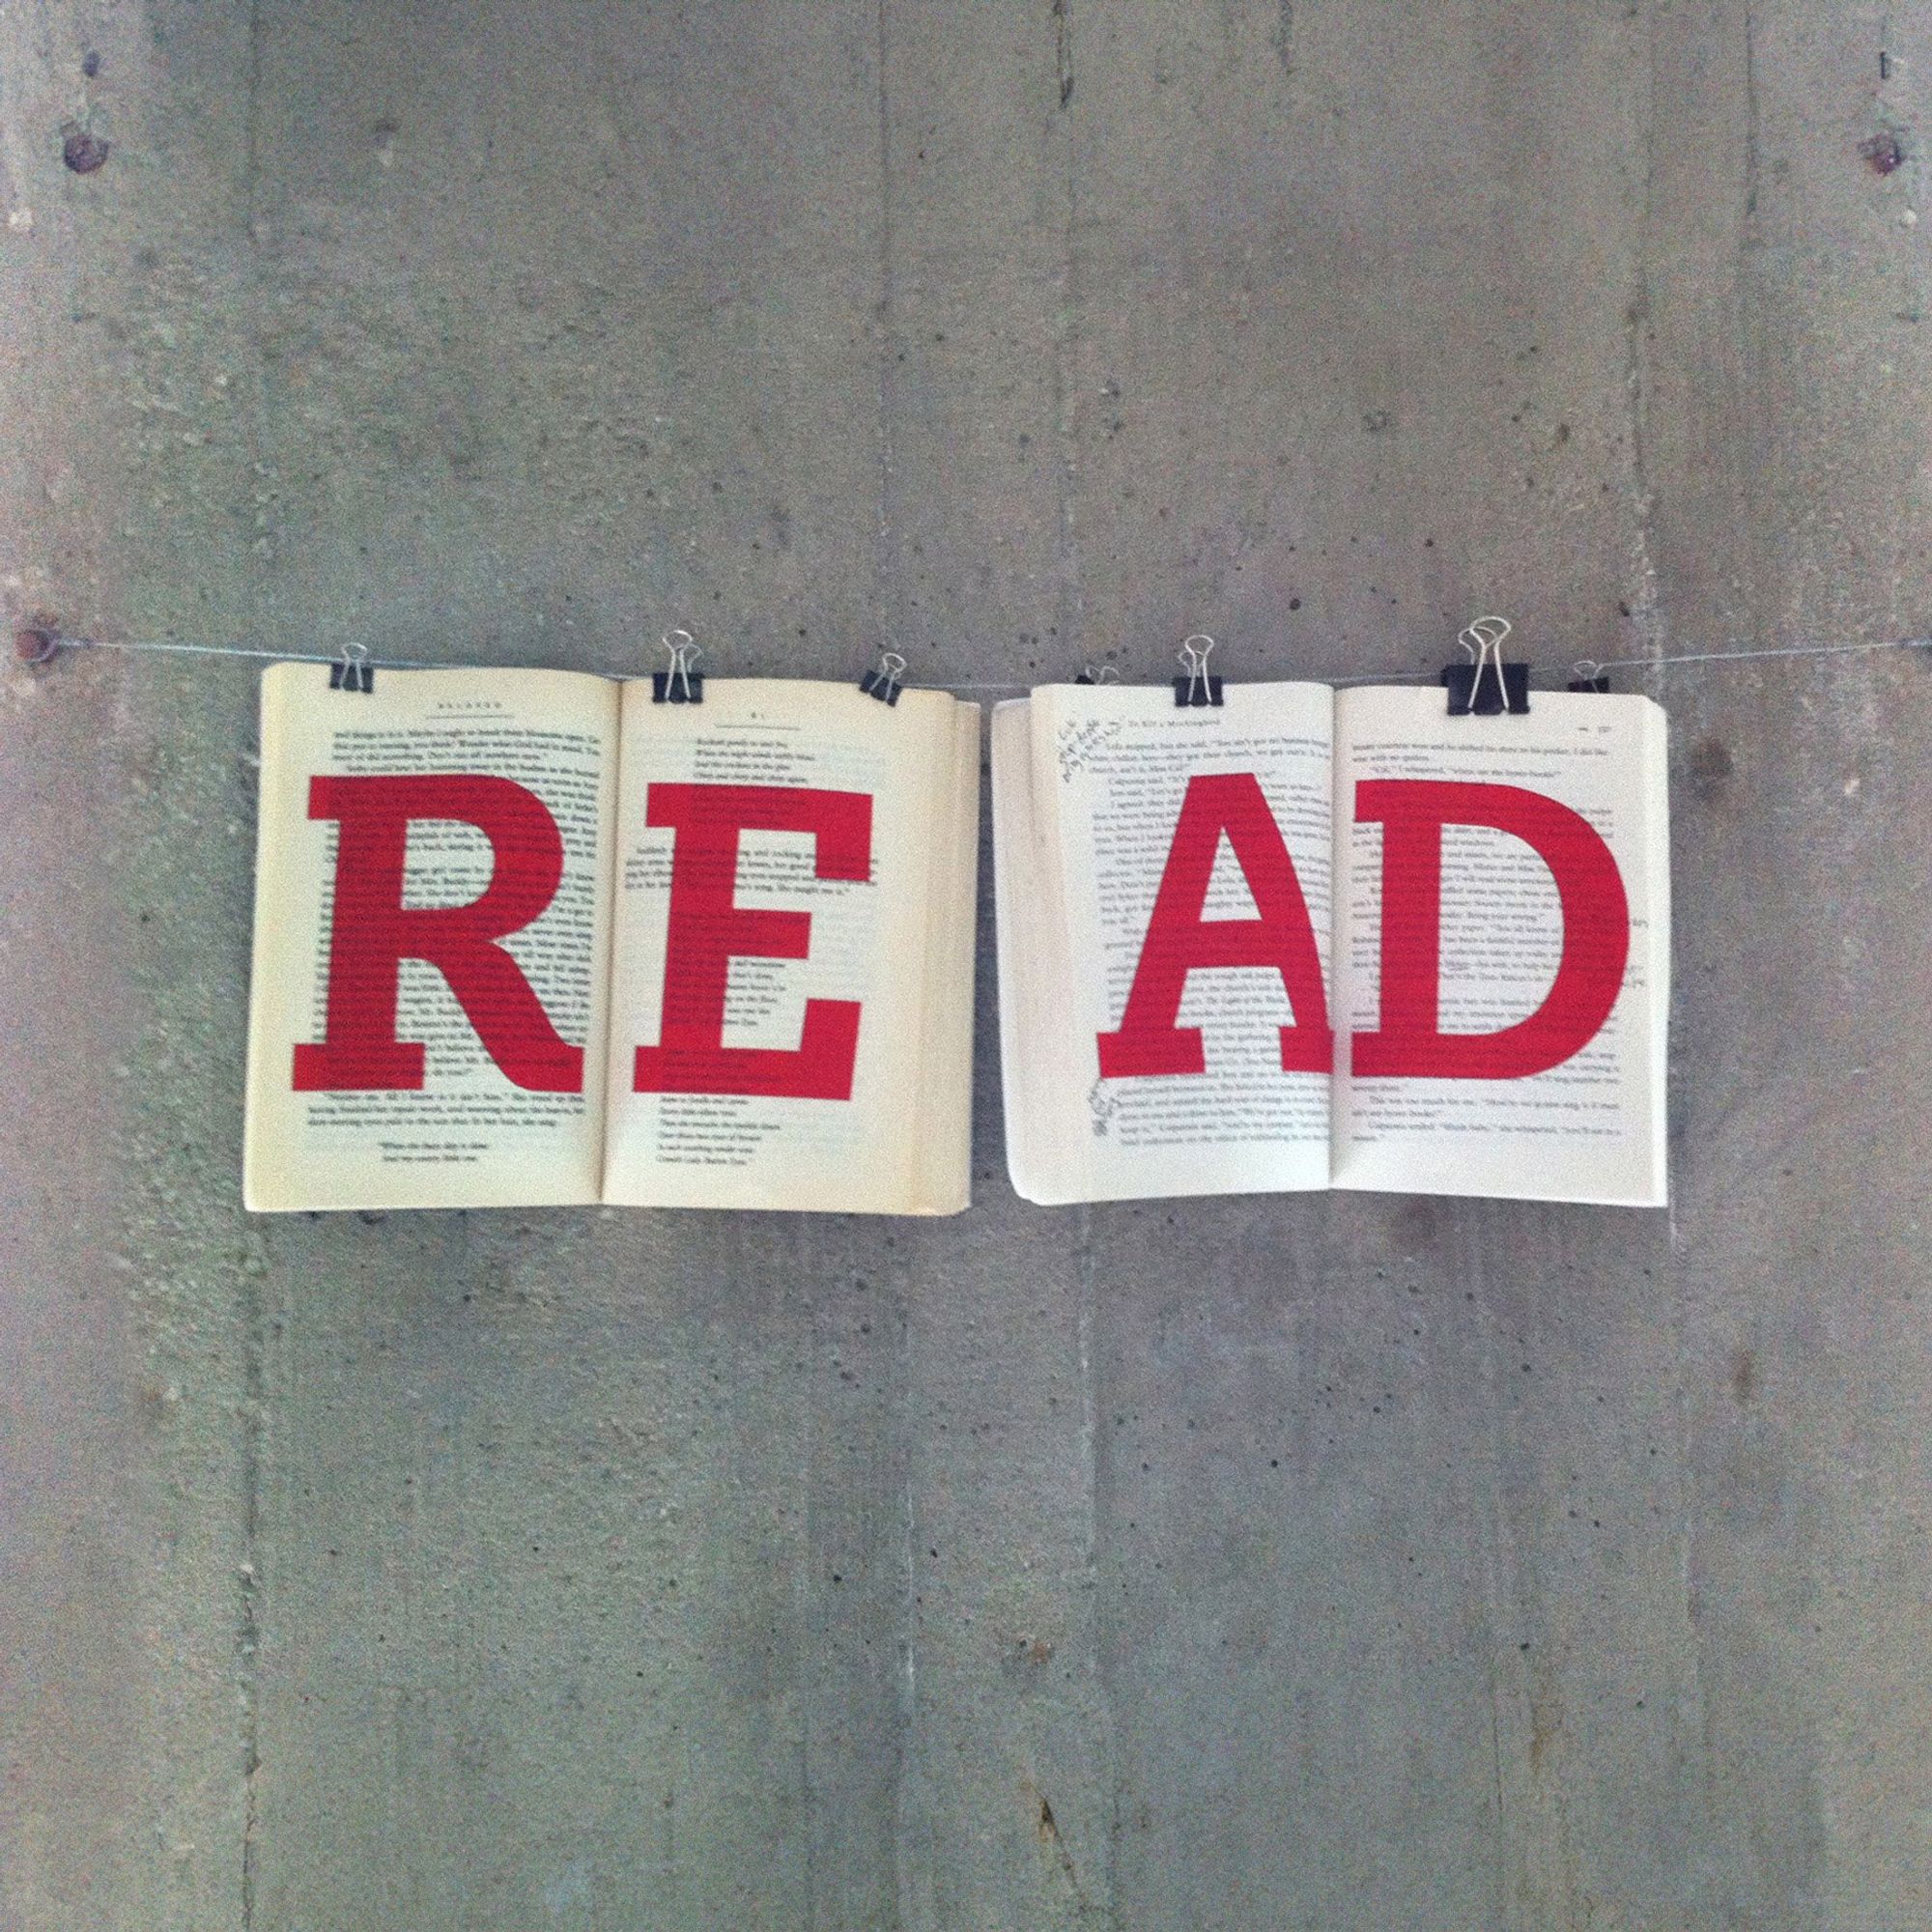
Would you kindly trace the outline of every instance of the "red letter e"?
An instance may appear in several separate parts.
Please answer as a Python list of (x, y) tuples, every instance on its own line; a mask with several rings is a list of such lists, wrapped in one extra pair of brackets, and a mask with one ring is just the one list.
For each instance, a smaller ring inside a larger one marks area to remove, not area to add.
[(734, 899), (741, 831), (754, 829), (814, 835), (816, 877), (864, 882), (870, 873), (871, 799), (869, 795), (806, 788), (703, 783), (653, 783), (648, 789), (646, 823), (674, 830), (660, 1044), (636, 1049), (634, 1084), (637, 1092), (776, 1095), (844, 1100), (851, 1097), (861, 1009), (857, 1001), (806, 1000), (800, 1045), (795, 1049), (726, 1047), (723, 1042), (729, 966), (734, 955), (804, 960), (809, 954), (811, 918), (808, 913), (738, 906)]

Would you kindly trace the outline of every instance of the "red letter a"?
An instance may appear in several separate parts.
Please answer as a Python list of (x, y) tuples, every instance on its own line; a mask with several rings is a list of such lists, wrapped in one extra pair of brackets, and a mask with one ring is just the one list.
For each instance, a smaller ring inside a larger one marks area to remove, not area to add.
[[(417, 1091), (424, 1085), (424, 1047), (396, 1038), (399, 964), (405, 957), (428, 962), (441, 973), (487, 1051), (512, 1083), (530, 1091), (578, 1092), (582, 1086), (582, 1050), (561, 1040), (517, 962), (497, 941), (531, 923), (550, 904), (562, 875), (564, 848), (552, 813), (535, 794), (509, 780), (487, 775), (314, 777), (310, 783), (308, 816), (339, 821), (324, 1041), (294, 1047), (294, 1091)], [(457, 821), (478, 827), (490, 840), (496, 864), (482, 896), (463, 905), (407, 908), (402, 903), (408, 828), (414, 819)]]
[[(1379, 1031), (1353, 1035), (1351, 1070), (1353, 1074), (1506, 1079), (1540, 1073), (1562, 1063), (1590, 1041), (1609, 1013), (1621, 988), (1630, 939), (1628, 903), (1615, 859), (1594, 828), (1575, 810), (1539, 793), (1504, 784), (1383, 779), (1356, 783), (1356, 819), (1383, 822)], [(1548, 867), (1559, 894), (1563, 929), (1561, 961), (1548, 995), (1535, 1014), (1492, 1034), (1442, 1034), (1438, 1025), (1442, 828), (1446, 823), (1484, 826), (1508, 834), (1531, 846)]]
[[(1203, 967), (1267, 967), (1280, 973), (1296, 1023), (1280, 1029), (1281, 1064), (1289, 1071), (1328, 1071), (1333, 1056), (1321, 967), (1303, 895), (1282, 836), (1257, 778), (1251, 774), (1200, 775), (1189, 780), (1120, 1030), (1097, 1035), (1101, 1077), (1190, 1073), (1206, 1070), (1201, 1031), (1176, 1025), (1188, 973)], [(1202, 917), (1220, 839), (1224, 832), (1261, 916), (1253, 920), (1207, 920)]]
[(733, 955), (803, 960), (809, 953), (811, 919), (808, 913), (742, 907), (733, 901), (742, 829), (815, 834), (815, 873), (820, 879), (867, 880), (870, 868), (871, 797), (819, 789), (699, 783), (653, 783), (648, 790), (646, 823), (674, 830), (660, 1044), (636, 1049), (634, 1085), (637, 1092), (779, 1095), (844, 1100), (851, 1095), (861, 1011), (860, 1002), (807, 999), (798, 1049), (728, 1048), (723, 1042), (729, 965)]

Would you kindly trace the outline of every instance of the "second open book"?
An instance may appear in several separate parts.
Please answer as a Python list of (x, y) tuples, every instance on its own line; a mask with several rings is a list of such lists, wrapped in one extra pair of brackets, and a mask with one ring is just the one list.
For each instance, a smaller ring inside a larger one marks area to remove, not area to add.
[(1052, 685), (994, 711), (992, 760), (1003, 1066), (1009, 1162), (1016, 1190), (1037, 1203), (1337, 1187), (1656, 1206), (1665, 1202), (1664, 1093), (1669, 965), (1667, 798), (1664, 714), (1645, 697), (1537, 693), (1529, 716), (1450, 717), (1441, 689), (1228, 683), (1220, 706), (1179, 707), (1165, 689)]

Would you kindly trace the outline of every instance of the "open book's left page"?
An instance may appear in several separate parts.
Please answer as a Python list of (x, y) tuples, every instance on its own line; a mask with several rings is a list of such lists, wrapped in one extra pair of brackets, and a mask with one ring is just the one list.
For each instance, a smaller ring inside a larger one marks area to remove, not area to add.
[(992, 750), (1004, 1083), (1010, 1170), (1016, 1192), (1041, 1204), (1211, 1193), (1322, 1189), (1328, 1184), (1330, 1034), (1326, 1008), (1333, 700), (1326, 685), (1227, 685), (1221, 705), (1178, 708), (1167, 688), (1046, 686), (996, 711)]
[(601, 1162), (612, 820), (618, 747), (618, 686), (603, 678), (568, 672), (467, 669), (378, 672), (372, 693), (331, 690), (320, 666), (275, 665), (263, 675), (260, 810), (244, 1163), (244, 1202), (251, 1210), (563, 1205), (597, 1201)]

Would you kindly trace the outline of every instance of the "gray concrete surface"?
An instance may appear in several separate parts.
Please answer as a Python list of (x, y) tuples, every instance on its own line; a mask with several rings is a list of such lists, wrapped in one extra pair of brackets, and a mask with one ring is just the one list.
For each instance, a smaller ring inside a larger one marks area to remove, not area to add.
[[(1927, 1154), (1932, 680), (1908, 654), (1648, 676), (1673, 712), (1678, 928), (1672, 1215), (1350, 1197), (1031, 1210), (1005, 1185), (984, 964), (976, 1208), (943, 1226), (595, 1212), (250, 1220), (238, 1202), (254, 677), (247, 668), (97, 655), (0, 676), (0, 1923), (13, 1932), (527, 1932), (533, 1927), (948, 1932), (1813, 1928), (1894, 1932), (1932, 1923)], [(0, 14), (0, 570), (10, 610), (114, 634), (609, 667), (681, 621), (728, 668), (847, 676), (884, 633), (930, 678), (1024, 679), (1104, 655), (1156, 676), (1184, 630), (1215, 632), (1231, 675), (1428, 665), (1474, 611), (1504, 608), (1541, 664), (1931, 629), (1923, 103), (1932, 13), (1810, 0), (1084, 0), (353, 5), (350, 0), (15, 0)], [(62, 166), (68, 121), (112, 143), (95, 173)], [(1904, 164), (1881, 175), (1860, 144), (1890, 131)]]

